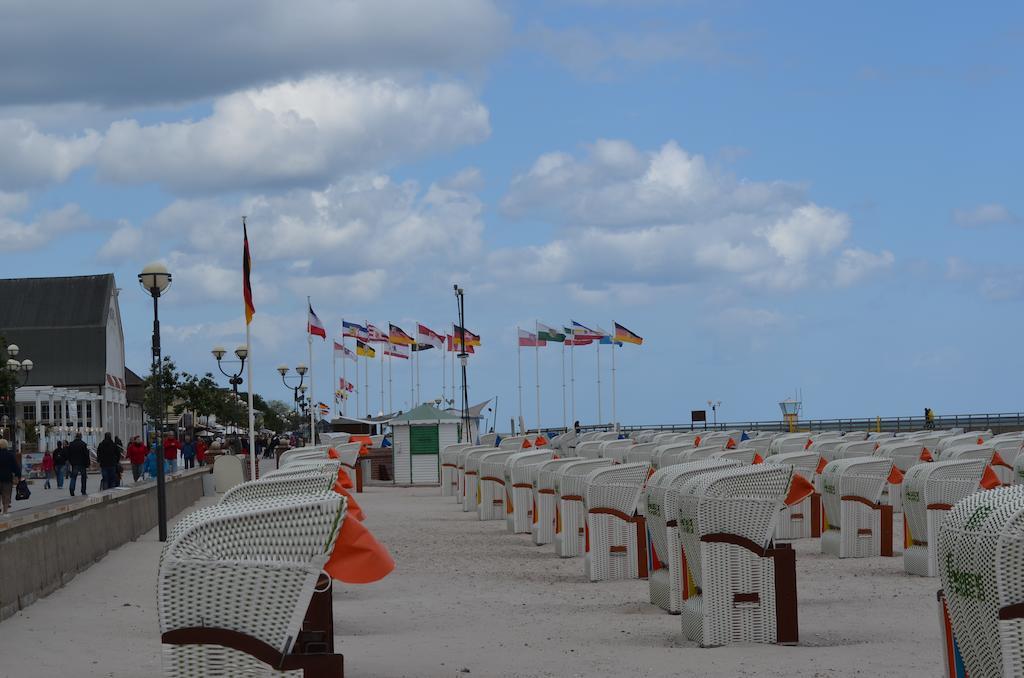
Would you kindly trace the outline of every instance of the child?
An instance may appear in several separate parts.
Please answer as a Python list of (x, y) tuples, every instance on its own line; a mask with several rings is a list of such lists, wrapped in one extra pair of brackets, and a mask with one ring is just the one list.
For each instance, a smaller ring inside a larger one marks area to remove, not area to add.
[(54, 471), (54, 463), (53, 456), (48, 449), (44, 454), (41, 464), (41, 469), (45, 475), (44, 489), (51, 489), (51, 477)]

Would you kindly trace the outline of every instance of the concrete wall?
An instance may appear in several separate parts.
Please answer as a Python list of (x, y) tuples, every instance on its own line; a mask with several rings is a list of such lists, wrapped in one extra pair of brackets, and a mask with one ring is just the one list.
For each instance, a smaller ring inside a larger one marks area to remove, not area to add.
[[(42, 507), (31, 517), (16, 520), (8, 527), (0, 529), (0, 620), (6, 619), (64, 584), (99, 560), (109, 551), (137, 538), (157, 526), (157, 503), (155, 482), (140, 486), (91, 497), (85, 502), (48, 509)], [(190, 469), (167, 480), (166, 493), (168, 518), (173, 517), (203, 497), (202, 477), (210, 468)]]

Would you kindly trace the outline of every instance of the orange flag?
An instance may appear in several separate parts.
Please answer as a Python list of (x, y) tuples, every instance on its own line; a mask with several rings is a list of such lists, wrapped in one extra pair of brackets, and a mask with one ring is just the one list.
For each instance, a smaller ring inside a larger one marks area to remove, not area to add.
[(353, 517), (360, 521), (365, 520), (365, 514), (353, 496), (343, 487), (336, 481), (333, 490), (338, 493), (346, 497), (347, 501), (347, 511), (346, 515)]
[(755, 452), (754, 455), (753, 459), (752, 464), (756, 465), (757, 464), (761, 464), (765, 461), (764, 460), (759, 453)]
[(904, 475), (900, 469), (894, 465), (893, 466), (888, 477), (887, 482), (891, 484), (902, 484), (904, 477)]
[(984, 440), (983, 437), (979, 436), (977, 439), (977, 444), (980, 445), (984, 444)]
[(920, 461), (925, 462), (933, 462), (934, 459), (927, 447), (923, 447), (920, 456)]
[(395, 569), (395, 564), (387, 550), (379, 543), (368, 529), (359, 520), (350, 520), (346, 517), (332, 552), (324, 569), (333, 579), (352, 584), (372, 583), (383, 578)]
[(332, 459), (336, 459), (340, 458), (340, 454), (337, 452), (335, 448), (331, 447), (330, 449), (329, 447), (327, 454), (328, 454), (328, 458)]
[(524, 439), (521, 448), (524, 449), (531, 448), (532, 446), (529, 441), (528, 439)]
[(548, 444), (549, 441), (542, 435), (538, 435), (535, 441), (535, 447), (541, 447)]
[(1002, 484), (991, 465), (985, 466), (985, 468), (980, 485), (984, 490), (990, 490), (998, 487)]
[(798, 473), (794, 473), (792, 478), (790, 487), (784, 502), (788, 507), (799, 503), (814, 493), (814, 487), (808, 480)]
[(694, 442), (694, 446), (695, 448), (700, 446), (701, 438), (699, 435), (695, 437)]
[(821, 474), (828, 462), (823, 458), (825, 457), (820, 457), (819, 462), (816, 469), (816, 474)]
[(805, 450), (806, 450), (813, 444), (813, 440), (809, 438), (808, 439), (805, 444), (804, 449)]
[(1001, 466), (1012, 469), (1012, 466), (1006, 463), (998, 452), (997, 450), (993, 455), (991, 462), (992, 465)]
[(354, 487), (353, 483), (345, 468), (341, 467), (338, 470), (337, 478), (337, 482), (344, 488), (348, 489)]
[(725, 449), (732, 450), (732, 449), (736, 449), (737, 444), (735, 440), (734, 440), (731, 436), (725, 446)]

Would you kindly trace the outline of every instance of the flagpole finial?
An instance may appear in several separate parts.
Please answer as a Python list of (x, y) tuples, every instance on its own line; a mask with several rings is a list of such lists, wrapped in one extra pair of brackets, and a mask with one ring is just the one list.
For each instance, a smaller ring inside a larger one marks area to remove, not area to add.
[(244, 227), (246, 224), (247, 217), (246, 215), (242, 215), (241, 217), (243, 225)]

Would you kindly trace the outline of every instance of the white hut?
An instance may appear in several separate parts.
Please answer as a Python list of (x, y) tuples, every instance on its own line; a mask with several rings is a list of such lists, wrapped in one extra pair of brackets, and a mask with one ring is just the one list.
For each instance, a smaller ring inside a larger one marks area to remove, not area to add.
[(460, 423), (459, 417), (440, 410), (429, 404), (423, 404), (389, 421), (393, 432), (393, 453), (395, 482), (399, 484), (438, 484), (440, 480), (440, 468), (439, 453), (447, 446), (458, 442)]

